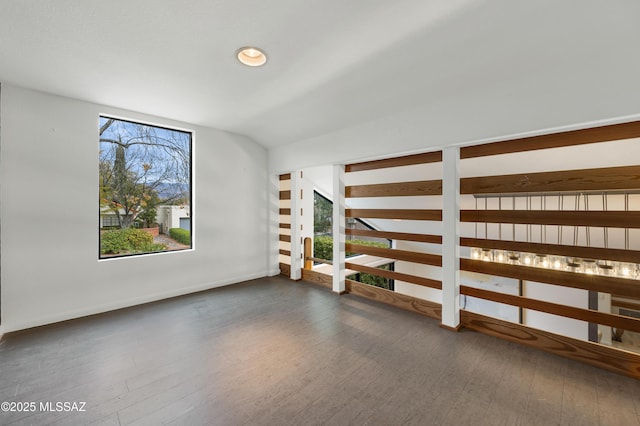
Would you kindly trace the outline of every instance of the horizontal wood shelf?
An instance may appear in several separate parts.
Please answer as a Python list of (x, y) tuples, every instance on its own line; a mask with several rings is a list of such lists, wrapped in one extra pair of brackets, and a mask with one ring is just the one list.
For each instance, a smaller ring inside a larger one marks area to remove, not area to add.
[(279, 237), (279, 241), (286, 242), (290, 242), (291, 240), (291, 236), (289, 235), (284, 235), (280, 234)]
[(617, 299), (616, 298), (612, 298), (611, 305), (619, 308), (623, 308), (627, 309), (636, 310), (640, 311), (640, 303), (635, 303), (630, 301)]
[(291, 224), (287, 223), (279, 223), (279, 228), (282, 229), (291, 229)]
[(345, 267), (346, 269), (353, 270), (363, 273), (369, 274), (410, 283), (422, 286), (442, 290), (442, 282), (440, 281), (434, 280), (416, 276), (383, 269), (377, 268), (346, 262)]
[(518, 174), (480, 177), (464, 178), (460, 179), (460, 194), (493, 194), (532, 193), (543, 193), (565, 191), (594, 191), (631, 190), (640, 188), (640, 166), (600, 168), (551, 172)]
[(283, 263), (279, 263), (280, 274), (290, 277), (290, 265), (288, 264)]
[(400, 219), (413, 220), (442, 221), (442, 210), (420, 209), (345, 209), (345, 217), (360, 218)]
[(640, 378), (640, 355), (595, 343), (571, 338), (517, 324), (512, 323), (485, 316), (467, 311), (460, 311), (461, 324), (466, 328), (509, 341), (545, 351), (550, 353), (635, 378)]
[(417, 154), (391, 158), (364, 162), (350, 164), (345, 166), (345, 172), (353, 172), (378, 169), (402, 166), (430, 163), (441, 162), (442, 160), (442, 151), (436, 151), (427, 153)]
[(345, 229), (345, 235), (370, 237), (377, 238), (395, 240), (399, 240), (419, 242), (427, 243), (442, 244), (442, 236), (438, 235), (391, 232), (373, 230), (355, 229)]
[(586, 259), (607, 260), (611, 260), (636, 263), (640, 258), (640, 251), (605, 248), (562, 245), (500, 240), (472, 238), (463, 238), (460, 239), (460, 246), (524, 252), (575, 257)]
[(347, 292), (358, 296), (386, 304), (423, 315), (436, 319), (441, 320), (442, 316), (442, 308), (440, 304), (398, 293), (388, 290), (346, 279), (345, 281)]
[(509, 224), (527, 224), (550, 225), (606, 227), (615, 228), (640, 228), (640, 211), (560, 211), (538, 210), (460, 210), (460, 221), (465, 222), (502, 223)]
[(513, 265), (469, 259), (460, 259), (460, 269), (464, 271), (524, 280), (600, 292), (609, 293), (613, 295), (640, 298), (640, 281), (631, 279), (577, 273), (517, 265)]
[(428, 181), (419, 181), (391, 183), (364, 185), (350, 186), (345, 187), (345, 194), (346, 198), (368, 197), (390, 197), (413, 196), (427, 196), (442, 195), (442, 180), (430, 180)]
[(280, 208), (279, 210), (279, 214), (282, 215), (291, 215), (291, 209), (289, 208)]
[(365, 254), (397, 260), (405, 261), (435, 266), (442, 266), (442, 257), (438, 255), (401, 250), (387, 248), (375, 247), (346, 243), (345, 246), (346, 251), (361, 254)]
[(461, 285), (459, 293), (468, 296), (524, 308), (584, 321), (613, 327), (624, 330), (636, 332), (640, 332), (640, 319), (601, 312), (595, 310), (585, 309), (528, 298), (520, 296), (495, 292)]
[(289, 173), (287, 174), (283, 174), (279, 175), (279, 180), (281, 181), (290, 180), (291, 178), (291, 174)]
[(320, 285), (327, 288), (332, 289), (333, 284), (332, 283), (332, 276), (327, 274), (323, 274), (312, 270), (306, 269), (302, 269), (302, 280), (311, 283)]
[(279, 194), (279, 199), (282, 200), (290, 200), (291, 198), (291, 191), (289, 190), (285, 190), (287, 191), (280, 191)]
[(597, 127), (522, 138), (498, 142), (465, 147), (460, 149), (460, 158), (463, 159), (528, 151), (544, 149), (579, 145), (640, 137), (640, 121)]
[(279, 249), (279, 254), (286, 256), (291, 256), (291, 252), (289, 250)]

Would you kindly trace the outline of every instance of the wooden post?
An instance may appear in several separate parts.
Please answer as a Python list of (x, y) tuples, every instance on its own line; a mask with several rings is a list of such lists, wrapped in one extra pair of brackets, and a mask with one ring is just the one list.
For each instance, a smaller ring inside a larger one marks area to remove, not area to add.
[(312, 239), (310, 237), (306, 237), (305, 239), (304, 237), (304, 269), (306, 269), (311, 270), (313, 266), (313, 260), (309, 259), (314, 256), (313, 255)]

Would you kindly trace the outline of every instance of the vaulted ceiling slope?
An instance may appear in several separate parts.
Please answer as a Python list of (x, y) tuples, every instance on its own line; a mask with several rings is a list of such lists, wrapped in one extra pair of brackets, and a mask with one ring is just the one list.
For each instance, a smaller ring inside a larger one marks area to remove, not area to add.
[[(640, 1), (634, 0), (549, 0), (529, 1), (497, 0), (245, 0), (241, 1), (219, 0), (113, 0), (100, 2), (81, 0), (3, 0), (0, 4), (0, 81), (56, 94), (236, 132), (247, 135), (268, 148), (307, 139), (425, 104), (436, 104), (471, 91), (515, 79), (525, 86), (520, 96), (546, 89), (550, 84), (579, 78), (583, 69), (598, 70), (603, 79), (593, 85), (629, 80), (629, 68), (638, 67)], [(266, 66), (257, 70), (245, 67), (235, 61), (234, 51), (245, 44), (263, 48), (270, 57)]]

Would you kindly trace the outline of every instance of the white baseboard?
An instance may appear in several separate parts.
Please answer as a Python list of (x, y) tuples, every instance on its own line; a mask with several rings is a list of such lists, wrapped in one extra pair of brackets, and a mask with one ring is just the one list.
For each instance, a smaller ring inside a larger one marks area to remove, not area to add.
[(271, 271), (262, 271), (262, 272), (250, 274), (243, 276), (235, 277), (178, 289), (115, 302), (71, 311), (12, 324), (11, 323), (0, 326), (0, 338), (3, 333), (7, 333), (79, 318), (153, 302), (175, 297), (194, 293), (228, 285), (238, 284), (247, 281), (264, 277), (269, 275)]

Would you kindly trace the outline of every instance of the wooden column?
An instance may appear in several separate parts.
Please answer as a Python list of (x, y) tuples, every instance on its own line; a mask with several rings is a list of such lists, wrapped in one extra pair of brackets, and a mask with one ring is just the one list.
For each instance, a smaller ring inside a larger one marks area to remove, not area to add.
[(301, 180), (300, 175), (300, 171), (296, 171), (291, 173), (290, 189), (291, 193), (291, 197), (290, 201), (291, 205), (291, 263), (290, 278), (293, 280), (299, 280), (302, 278), (301, 271), (303, 265), (302, 256), (302, 247), (300, 227), (301, 219), (301, 214), (300, 210), (301, 206), (301, 201), (299, 197), (299, 192)]
[(333, 165), (333, 172), (333, 245), (333, 291), (339, 293), (345, 292), (345, 169), (344, 165)]
[(313, 266), (313, 260), (308, 259), (313, 256), (313, 242), (311, 238), (310, 237), (306, 237), (305, 239), (304, 237), (304, 251), (303, 249), (304, 269), (312, 270)]
[(460, 324), (459, 296), (460, 292), (460, 275), (459, 271), (460, 257), (459, 251), (460, 221), (460, 188), (459, 173), (460, 151), (457, 146), (443, 149), (443, 180), (442, 243), (442, 321), (441, 326), (448, 329), (457, 330)]

